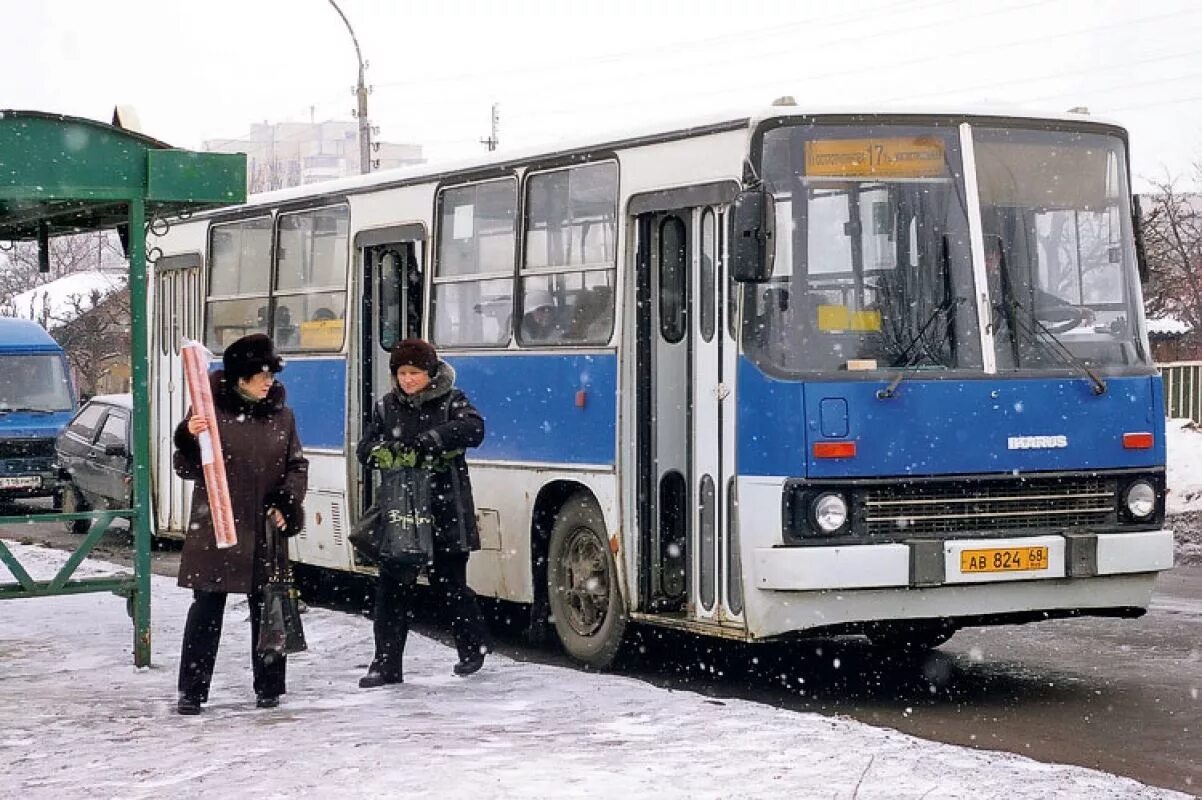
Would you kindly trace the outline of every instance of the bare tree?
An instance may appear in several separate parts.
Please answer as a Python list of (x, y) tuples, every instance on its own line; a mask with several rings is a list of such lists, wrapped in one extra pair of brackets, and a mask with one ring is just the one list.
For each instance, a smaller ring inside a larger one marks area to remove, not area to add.
[(99, 393), (101, 377), (117, 363), (128, 364), (130, 356), (130, 294), (127, 286), (106, 296), (94, 288), (86, 298), (79, 295), (69, 297), (65, 308), (49, 325), (52, 335), (67, 353), (81, 392), (88, 394)]
[[(1145, 289), (1145, 299), (1148, 316), (1152, 318), (1171, 317), (1184, 322), (1191, 330), (1190, 336), (1195, 342), (1202, 341), (1202, 196), (1183, 192), (1178, 189), (1175, 180), (1165, 180), (1157, 185), (1155, 194), (1150, 197), (1151, 204), (1144, 209), (1143, 227), (1149, 273), (1148, 284)], [(1202, 178), (1202, 163), (1195, 168)]]

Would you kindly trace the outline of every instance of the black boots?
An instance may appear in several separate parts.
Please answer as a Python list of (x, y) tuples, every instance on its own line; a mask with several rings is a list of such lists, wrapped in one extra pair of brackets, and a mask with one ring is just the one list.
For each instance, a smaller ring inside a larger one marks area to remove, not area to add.
[(463, 677), (473, 674), (481, 669), (485, 659), (485, 653), (481, 651), (462, 658), (453, 668), (454, 674), (458, 676)]
[[(187, 716), (198, 715), (202, 712), (202, 700), (185, 694), (180, 694), (177, 701), (176, 710), (178, 714)], [(262, 709), (278, 708), (280, 701), (278, 695), (257, 695), (256, 706)]]
[(373, 669), (369, 669), (368, 673), (358, 681), (359, 688), (366, 689), (380, 687), (386, 685), (403, 683), (402, 676), (391, 677)]
[(183, 715), (196, 715), (200, 714), (202, 710), (201, 701), (197, 698), (183, 694), (179, 694), (176, 709), (178, 714)]

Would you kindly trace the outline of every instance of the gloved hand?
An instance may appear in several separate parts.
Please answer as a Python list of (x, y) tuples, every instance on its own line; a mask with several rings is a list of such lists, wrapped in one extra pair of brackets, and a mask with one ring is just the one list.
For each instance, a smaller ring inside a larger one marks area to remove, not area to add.
[(438, 441), (437, 437), (430, 432), (426, 431), (419, 434), (413, 440), (412, 448), (421, 456), (429, 458), (439, 455), (442, 449)]
[(381, 470), (385, 470), (393, 468), (395, 459), (392, 449), (385, 444), (379, 444), (370, 451), (369, 457), (374, 467)]

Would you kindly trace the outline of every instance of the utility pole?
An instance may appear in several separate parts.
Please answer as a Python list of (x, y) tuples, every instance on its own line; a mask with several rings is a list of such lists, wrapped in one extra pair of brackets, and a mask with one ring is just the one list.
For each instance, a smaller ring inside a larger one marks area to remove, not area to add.
[(360, 154), (360, 173), (365, 174), (371, 172), (371, 163), (370, 124), (368, 119), (367, 102), (368, 89), (365, 85), (365, 64), (362, 58), (360, 47), (349, 20), (334, 0), (328, 0), (345, 23), (353, 42), (358, 63), (358, 81), (355, 91), (357, 98), (357, 109), (355, 113), (358, 123)]
[(499, 103), (493, 103), (491, 107), (491, 132), (488, 138), (479, 140), (481, 143), (486, 145), (490, 152), (494, 151), (499, 144)]

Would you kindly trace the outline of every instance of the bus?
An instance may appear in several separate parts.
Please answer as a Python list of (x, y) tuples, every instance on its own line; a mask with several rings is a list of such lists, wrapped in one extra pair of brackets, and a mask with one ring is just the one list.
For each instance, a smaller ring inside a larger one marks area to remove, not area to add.
[(76, 397), (67, 356), (60, 345), (37, 322), (0, 316), (0, 503), (19, 498), (53, 497), (57, 507), (62, 500), (60, 473), (55, 463), (55, 440), (70, 420), (76, 408)]
[(373, 482), (352, 456), (373, 401), (391, 388), (387, 351), (400, 338), (430, 339), (486, 419), (487, 439), (470, 457), (483, 548), (469, 560), (469, 582), (480, 595), (529, 605), (533, 628), (552, 626), (570, 656), (597, 667), (612, 663), (632, 622), (751, 642), (811, 635), (866, 635), (883, 649), (937, 647), (960, 628), (1079, 616), (1137, 617), (1146, 611), (1156, 575), (1173, 564), (1172, 533), (1164, 529), (1165, 451), (1162, 387), (1147, 342), (1126, 135), (1122, 127), (1080, 115), (822, 112), (782, 105), (528, 151), (491, 153), (452, 164), (415, 166), (253, 196), (244, 206), (156, 224), (153, 311), (156, 510), (159, 533), (180, 535), (187, 516), (190, 488), (171, 473), (171, 432), (186, 410), (178, 342), (199, 338), (215, 353), (245, 333), (268, 332), (288, 358), (283, 378), (310, 464), (307, 528), (290, 542), (295, 562), (327, 570), (370, 573), (346, 541), (349, 528), (371, 501)]

